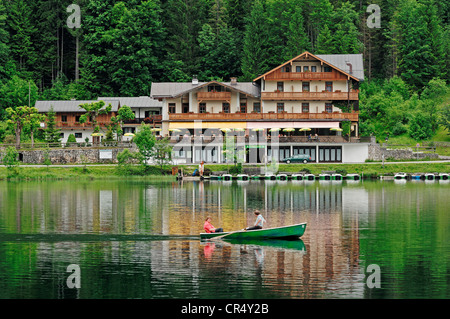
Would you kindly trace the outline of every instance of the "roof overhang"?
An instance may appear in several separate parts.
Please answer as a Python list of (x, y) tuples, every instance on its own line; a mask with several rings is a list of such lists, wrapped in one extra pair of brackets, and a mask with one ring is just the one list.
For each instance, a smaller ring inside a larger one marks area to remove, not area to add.
[(349, 79), (351, 78), (359, 82), (361, 80), (356, 77), (344, 71), (332, 64), (326, 61), (307, 51), (305, 51), (305, 52), (282, 64), (263, 74), (253, 80), (255, 82), (261, 79), (261, 78), (265, 78), (265, 76), (285, 66), (286, 65), (288, 65), (301, 58), (311, 58), (315, 59), (319, 61), (323, 64), (325, 64), (333, 68), (346, 75)]

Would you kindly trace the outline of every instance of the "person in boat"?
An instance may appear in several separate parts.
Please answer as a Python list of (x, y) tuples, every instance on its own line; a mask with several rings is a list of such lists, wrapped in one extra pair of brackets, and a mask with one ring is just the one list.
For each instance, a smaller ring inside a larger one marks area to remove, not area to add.
[(223, 232), (223, 228), (215, 228), (211, 223), (211, 218), (212, 217), (208, 216), (205, 221), (204, 225), (204, 229), (206, 232), (207, 233), (216, 233)]
[(253, 230), (262, 229), (264, 224), (266, 221), (261, 214), (259, 210), (255, 210), (254, 213), (257, 217), (254, 226), (248, 227), (244, 230)]

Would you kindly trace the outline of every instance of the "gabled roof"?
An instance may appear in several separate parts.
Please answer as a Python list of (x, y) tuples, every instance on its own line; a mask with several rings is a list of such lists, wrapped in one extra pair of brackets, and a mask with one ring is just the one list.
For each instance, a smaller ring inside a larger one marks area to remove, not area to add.
[[(330, 54), (328, 55), (316, 55), (321, 59), (333, 65), (340, 70), (344, 71), (345, 74), (349, 74), (356, 78), (360, 81), (364, 81), (363, 54)], [(350, 63), (352, 66), (352, 73), (350, 73), (350, 66), (346, 63)]]
[(153, 82), (151, 89), (151, 97), (155, 99), (160, 98), (175, 98), (188, 93), (195, 90), (212, 84), (216, 84), (221, 85), (235, 91), (248, 95), (255, 97), (259, 97), (260, 93), (259, 87), (252, 82), (236, 82), (235, 84), (231, 84), (231, 82), (226, 82), (211, 81), (207, 82), (198, 82), (198, 84), (194, 84), (191, 82)]
[[(363, 61), (362, 54), (341, 54), (319, 55), (315, 55), (307, 51), (305, 52), (261, 75), (252, 81), (256, 81), (260, 79), (282, 67), (301, 58), (305, 57), (311, 57), (324, 63), (329, 66), (358, 81), (363, 81), (364, 79)], [(348, 63), (352, 65), (352, 69), (350, 72), (350, 67)]]
[[(53, 100), (49, 101), (36, 101), (35, 106), (39, 112), (49, 112), (52, 106), (54, 111), (55, 112), (59, 113), (62, 112), (76, 112), (85, 113), (85, 110), (80, 107), (81, 104), (89, 103), (98, 102), (98, 100)], [(110, 104), (112, 107), (111, 112), (117, 112), (120, 106), (119, 100), (103, 100), (106, 106)]]
[(119, 101), (121, 106), (128, 106), (132, 108), (135, 107), (162, 107), (162, 102), (159, 101), (152, 98), (148, 96), (142, 96), (138, 97), (99, 97), (98, 100), (117, 100)]

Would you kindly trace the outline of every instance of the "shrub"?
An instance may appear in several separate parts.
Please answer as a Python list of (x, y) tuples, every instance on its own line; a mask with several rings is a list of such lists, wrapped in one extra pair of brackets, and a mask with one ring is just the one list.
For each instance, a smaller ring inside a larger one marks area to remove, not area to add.
[(393, 136), (397, 136), (401, 135), (405, 133), (407, 133), (408, 130), (406, 125), (403, 124), (399, 122), (392, 128), (392, 134)]
[(74, 134), (71, 134), (68, 136), (67, 143), (75, 143), (77, 142), (75, 137)]

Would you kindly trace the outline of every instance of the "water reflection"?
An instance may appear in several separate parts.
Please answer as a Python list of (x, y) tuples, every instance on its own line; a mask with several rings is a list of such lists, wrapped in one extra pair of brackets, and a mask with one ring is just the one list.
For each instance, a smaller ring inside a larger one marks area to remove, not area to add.
[[(404, 296), (414, 289), (405, 284), (407, 272), (403, 273), (404, 268), (425, 272), (422, 277), (437, 283), (434, 294), (446, 296), (445, 283), (449, 247), (448, 228), (449, 184), (417, 182), (402, 183), (390, 182), (366, 183), (308, 181), (302, 182), (253, 181), (242, 183), (230, 182), (159, 183), (114, 181), (110, 183), (98, 182), (0, 183), (0, 280), (6, 288), (1, 290), (0, 298), (76, 298), (295, 298), (300, 298), (392, 296), (391, 290)], [(206, 216), (211, 215), (217, 226), (229, 230), (241, 229), (254, 222), (253, 209), (261, 209), (270, 227), (307, 222), (307, 231), (300, 241), (228, 242), (202, 242), (197, 239)], [(77, 295), (65, 287), (65, 267), (73, 262), (83, 268), (83, 282), (87, 283)], [(365, 283), (365, 268), (372, 263), (379, 264), (384, 271), (383, 284), (388, 290), (369, 291)], [(441, 268), (437, 277), (427, 276), (437, 265)], [(426, 269), (417, 270), (418, 264), (427, 265)]]

